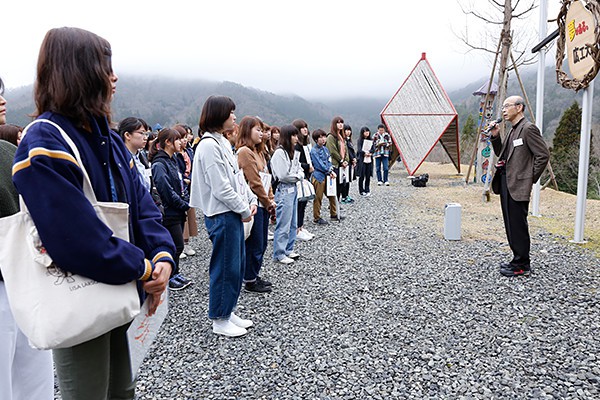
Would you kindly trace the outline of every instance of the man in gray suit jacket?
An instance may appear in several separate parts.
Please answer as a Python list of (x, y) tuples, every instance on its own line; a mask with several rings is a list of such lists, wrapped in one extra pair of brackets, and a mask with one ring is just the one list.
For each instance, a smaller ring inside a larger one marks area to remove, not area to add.
[(510, 247), (513, 253), (513, 259), (508, 263), (502, 263), (500, 273), (505, 276), (510, 277), (530, 274), (530, 238), (527, 220), (530, 196), (533, 183), (537, 182), (545, 168), (549, 159), (549, 152), (538, 128), (533, 124), (524, 118), (525, 103), (520, 96), (511, 96), (505, 100), (502, 107), (503, 119), (511, 123), (512, 128), (503, 142), (499, 134), (499, 127), (494, 125), (491, 131), (491, 141), (495, 153), (499, 158), (492, 184), (493, 192), (500, 195), (505, 229)]

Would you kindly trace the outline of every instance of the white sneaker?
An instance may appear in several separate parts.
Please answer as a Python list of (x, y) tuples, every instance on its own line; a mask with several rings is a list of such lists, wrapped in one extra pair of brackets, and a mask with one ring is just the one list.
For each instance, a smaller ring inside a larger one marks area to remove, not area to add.
[(387, 180), (385, 183), (385, 186), (390, 186), (390, 184)]
[(182, 259), (185, 259), (187, 256), (185, 252), (182, 252), (179, 257), (180, 261)]
[(270, 232), (268, 232), (268, 240), (273, 240), (274, 238), (274, 234)]
[(370, 197), (371, 195), (371, 193), (369, 192), (365, 192), (364, 195), (366, 197)]
[(311, 237), (312, 240), (315, 236), (314, 234), (310, 232), (306, 229), (305, 228), (301, 228), (302, 232), (303, 232)]
[(230, 315), (229, 321), (236, 325), (237, 326), (246, 329), (252, 326), (253, 326), (253, 321), (252, 321), (248, 319), (243, 319), (239, 317), (232, 312)]
[(196, 254), (196, 251), (192, 249), (189, 245), (185, 245), (184, 247), (183, 254), (186, 254), (188, 256), (192, 256)]
[(293, 263), (294, 261), (293, 259), (286, 256), (287, 257), (281, 258), (283, 259), (278, 260), (279, 263), (288, 265)]
[(378, 181), (377, 184), (379, 186), (380, 186), (384, 183), (382, 181)]
[(213, 333), (230, 337), (238, 337), (247, 334), (247, 330), (234, 324), (231, 320), (222, 319), (220, 320), (213, 320)]
[(290, 253), (287, 257), (288, 257), (293, 260), (295, 260), (299, 258), (300, 256), (300, 254), (294, 252)]
[(297, 234), (296, 238), (299, 240), (306, 241), (308, 241), (312, 239), (312, 238), (313, 237), (308, 234), (302, 229), (298, 231)]

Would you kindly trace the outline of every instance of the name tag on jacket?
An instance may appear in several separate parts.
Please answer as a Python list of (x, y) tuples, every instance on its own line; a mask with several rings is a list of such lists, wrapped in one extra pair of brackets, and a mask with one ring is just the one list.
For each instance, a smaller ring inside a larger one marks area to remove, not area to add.
[(523, 145), (523, 140), (522, 138), (518, 138), (518, 139), (513, 140), (513, 146), (515, 147)]

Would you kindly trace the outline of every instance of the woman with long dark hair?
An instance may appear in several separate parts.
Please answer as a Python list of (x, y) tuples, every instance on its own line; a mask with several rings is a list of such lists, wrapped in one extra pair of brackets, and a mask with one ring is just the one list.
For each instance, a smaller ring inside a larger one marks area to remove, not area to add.
[(258, 118), (247, 116), (241, 120), (239, 127), (239, 133), (237, 141), (237, 153), (239, 166), (242, 170), (251, 190), (257, 197), (259, 201), (257, 212), (254, 217), (254, 222), (249, 236), (245, 242), (246, 257), (244, 277), (244, 284), (247, 291), (260, 293), (271, 292), (272, 286), (269, 281), (262, 279), (259, 275), (263, 262), (264, 254), (266, 250), (269, 220), (269, 214), (274, 213), (276, 205), (270, 183), (271, 177), (267, 167), (267, 161), (265, 157), (262, 124)]
[[(299, 130), (298, 141), (294, 148), (299, 154), (299, 161), (304, 173), (304, 178), (310, 182), (311, 175), (314, 170), (310, 156), (311, 145), (310, 142), (310, 134), (307, 123), (301, 119), (296, 119), (291, 123)], [(301, 240), (306, 241), (313, 239), (314, 235), (304, 228), (304, 223), (305, 211), (308, 201), (298, 201), (297, 238)]]
[[(357, 156), (358, 164), (357, 170), (359, 191), (360, 195), (368, 197), (370, 194), (370, 180), (373, 173), (373, 160), (374, 144), (369, 127), (363, 126), (360, 131), (357, 147)], [(371, 145), (368, 149), (364, 149), (365, 140), (371, 141)]]
[[(344, 177), (340, 176), (341, 174), (340, 168), (344, 168), (348, 167), (350, 161), (344, 136), (344, 121), (341, 116), (337, 116), (332, 119), (330, 131), (327, 137), (326, 146), (331, 156), (331, 162), (333, 166), (337, 181), (336, 182), (337, 186), (336, 188), (338, 203), (342, 194), (342, 185), (344, 181)], [(340, 220), (344, 218), (339, 213), (339, 207), (337, 216), (331, 218), (334, 219)]]
[(273, 259), (278, 262), (285, 264), (292, 264), (300, 255), (293, 251), (296, 238), (297, 226), (297, 194), (296, 183), (304, 178), (304, 172), (301, 167), (298, 158), (294, 156), (294, 149), (298, 139), (299, 131), (294, 125), (286, 125), (281, 128), (280, 143), (271, 160), (273, 178), (278, 182), (275, 194), (276, 210), (276, 225), (274, 234)]
[(343, 135), (349, 159), (349, 167), (348, 172), (349, 174), (348, 181), (341, 184), (342, 193), (341, 194), (341, 202), (345, 204), (349, 204), (354, 203), (354, 199), (351, 198), (349, 194), (351, 181), (355, 179), (355, 169), (357, 162), (356, 155), (356, 151), (353, 144), (352, 139), (352, 129), (350, 125), (344, 123)]
[[(150, 295), (150, 313), (155, 313), (172, 269), (175, 249), (169, 233), (161, 224), (161, 216), (150, 195), (139, 180), (129, 152), (117, 134), (110, 129), (111, 102), (118, 79), (112, 68), (110, 43), (104, 39), (83, 29), (65, 27), (51, 30), (45, 35), (39, 54), (34, 94), (37, 118), (49, 120), (60, 126), (76, 146), (89, 176), (97, 201), (129, 203), (129, 241), (118, 238), (98, 217), (92, 205), (83, 192), (83, 172), (66, 141), (54, 125), (42, 122), (31, 126), (18, 148), (13, 169), (13, 181), (25, 202), (47, 252), (61, 269), (107, 284), (120, 285), (137, 280), (141, 298)], [(135, 383), (132, 377), (127, 335), (128, 323), (77, 346), (52, 350), (61, 394), (63, 399), (134, 398)]]
[(152, 166), (153, 181), (161, 200), (164, 211), (162, 225), (168, 230), (175, 245), (176, 251), (174, 258), (175, 265), (169, 280), (169, 288), (174, 291), (181, 290), (193, 283), (179, 272), (180, 257), (184, 248), (183, 231), (187, 213), (190, 207), (189, 202), (189, 194), (183, 183), (182, 176), (175, 158), (177, 153), (181, 151), (181, 134), (177, 130), (166, 128), (160, 131), (157, 137), (150, 147), (149, 160)]
[(256, 198), (249, 205), (243, 173), (240, 171), (230, 143), (223, 135), (224, 131), (234, 128), (236, 118), (234, 113), (235, 107), (233, 100), (225, 96), (210, 96), (203, 105), (199, 123), (200, 130), (204, 133), (195, 153), (191, 189), (191, 206), (203, 210), (205, 223), (212, 246), (209, 270), (209, 300), (208, 315), (212, 322), (213, 333), (233, 337), (245, 335), (254, 322), (239, 317), (234, 313), (242, 286), (245, 263), (245, 251), (243, 222), (249, 222), (257, 211)]

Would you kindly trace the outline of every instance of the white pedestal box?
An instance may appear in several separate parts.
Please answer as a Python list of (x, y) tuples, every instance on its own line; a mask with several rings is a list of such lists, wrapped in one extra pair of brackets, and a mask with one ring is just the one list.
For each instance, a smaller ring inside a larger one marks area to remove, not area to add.
[(447, 240), (461, 240), (461, 212), (462, 208), (460, 204), (456, 203), (448, 203), (445, 207), (444, 232), (444, 238)]

